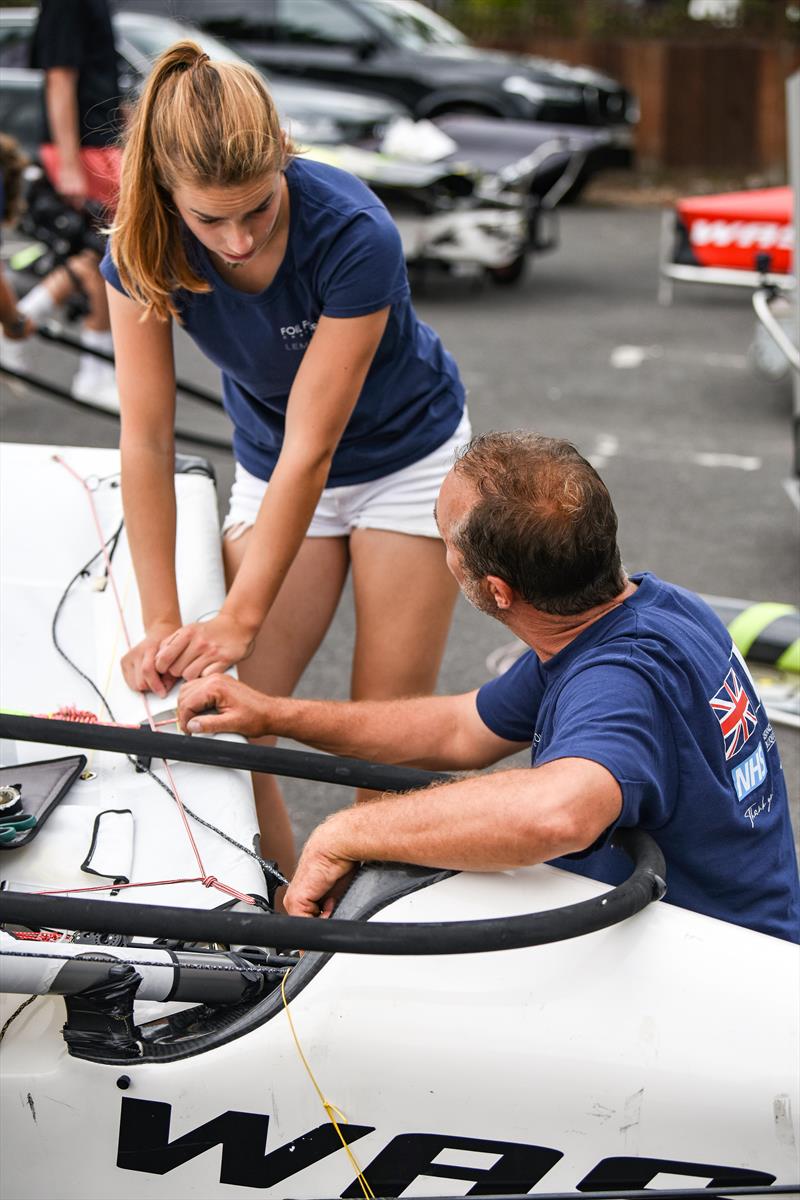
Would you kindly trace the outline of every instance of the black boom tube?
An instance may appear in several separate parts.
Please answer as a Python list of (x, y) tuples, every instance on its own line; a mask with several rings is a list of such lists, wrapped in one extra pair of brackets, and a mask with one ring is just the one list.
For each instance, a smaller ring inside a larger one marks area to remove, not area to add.
[(287, 750), (228, 741), (216, 738), (154, 732), (148, 729), (128, 729), (85, 722), (75, 722), (0, 713), (0, 738), (78, 748), (106, 750), (147, 758), (157, 758), (245, 770), (383, 791), (405, 791), (452, 779), (448, 774), (305, 751)]
[(524, 915), (459, 922), (397, 923), (305, 918), (214, 910), (200, 910), (8, 892), (0, 892), (0, 923), (21, 925), (31, 928), (47, 927), (237, 945), (276, 946), (315, 951), (383, 955), (435, 955), (502, 951), (563, 941), (603, 929), (634, 915), (664, 894), (665, 863), (660, 849), (649, 835), (639, 830), (619, 830), (616, 840), (634, 861), (634, 871), (624, 883), (602, 895), (562, 908)]
[[(665, 862), (660, 849), (649, 835), (639, 830), (618, 830), (616, 840), (634, 862), (634, 872), (622, 885), (589, 900), (546, 912), (474, 921), (425, 923), (376, 923), (337, 919), (320, 920), (253, 913), (181, 908), (7, 892), (0, 893), (0, 921), (34, 928), (49, 927), (172, 939), (350, 953), (416, 955), (471, 953), (513, 949), (564, 940), (603, 929), (630, 917), (664, 894)], [(285, 750), (214, 739), (0, 713), (0, 738), (191, 762), (401, 793), (453, 778), (447, 774), (302, 751)]]

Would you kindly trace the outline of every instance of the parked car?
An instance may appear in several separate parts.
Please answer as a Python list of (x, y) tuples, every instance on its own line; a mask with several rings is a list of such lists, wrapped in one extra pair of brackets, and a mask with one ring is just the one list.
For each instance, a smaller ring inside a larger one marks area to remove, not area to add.
[[(543, 251), (557, 246), (557, 229), (550, 211), (590, 156), (603, 151), (609, 136), (601, 129), (548, 125), (461, 115), (445, 116), (439, 119), (441, 149), (431, 160), (422, 151), (426, 122), (414, 126), (405, 106), (386, 97), (373, 97), (325, 85), (271, 76), (268, 84), (292, 133), (312, 157), (323, 157), (362, 177), (387, 204), (400, 229), (409, 264), (487, 270), (496, 282), (513, 283), (519, 278), (530, 250)], [(42, 73), (27, 66), (36, 8), (0, 8), (0, 123), (34, 158), (41, 138)], [(121, 87), (125, 93), (135, 92), (155, 56), (173, 42), (192, 35), (214, 59), (241, 59), (237, 52), (206, 32), (145, 10), (116, 12), (114, 18)], [(411, 126), (411, 155), (388, 153), (387, 135), (401, 122)], [(44, 223), (31, 211), (25, 219), (26, 232), (47, 245), (52, 221), (49, 205), (43, 205)], [(50, 268), (53, 254), (68, 252), (64, 238), (38, 265), (40, 273)]]
[(609, 133), (603, 154), (592, 156), (573, 194), (599, 166), (630, 166), (633, 159), (633, 131), (639, 115), (636, 98), (616, 81), (595, 70), (526, 55), (514, 55), (476, 48), (451, 24), (415, 0), (246, 0), (120, 0), (120, 6), (134, 11), (169, 12), (227, 40), (265, 69), (381, 94), (407, 105), (418, 119), (456, 112), (603, 129)]
[[(380, 138), (390, 121), (409, 112), (405, 106), (388, 98), (293, 80), (270, 79), (270, 87), (280, 111), (290, 120), (293, 136), (300, 141), (324, 144)], [(36, 7), (0, 9), (0, 128), (18, 139), (28, 154), (34, 154), (41, 140), (41, 72), (29, 68), (30, 44), (37, 17)], [(133, 93), (149, 70), (154, 57), (173, 42), (188, 36), (197, 39), (213, 58), (235, 60), (243, 57), (218, 39), (168, 18), (122, 10), (113, 16), (119, 78), (123, 94)]]

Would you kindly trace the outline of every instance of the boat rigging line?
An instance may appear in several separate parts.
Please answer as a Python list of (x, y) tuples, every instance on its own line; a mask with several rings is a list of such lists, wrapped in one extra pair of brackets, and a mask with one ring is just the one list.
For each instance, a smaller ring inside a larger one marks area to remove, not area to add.
[[(112, 722), (116, 720), (106, 697), (96, 684), (68, 655), (58, 640), (58, 619), (71, 589), (80, 578), (86, 575), (98, 558), (103, 556), (106, 579), (111, 585), (123, 634), (129, 649), (131, 644), (113, 571), (113, 559), (124, 524), (124, 517), (109, 538), (105, 538), (94, 501), (93, 488), (61, 456), (55, 455), (54, 460), (79, 482), (87, 497), (101, 547), (68, 583), (56, 607), (51, 626), (51, 635), (55, 649), (68, 664), (92, 689), (101, 701)], [(258, 862), (267, 877), (272, 877), (278, 886), (288, 882), (276, 866), (188, 808), (181, 800), (167, 761), (163, 761), (169, 784), (165, 783), (151, 768), (149, 764), (128, 755), (129, 760), (134, 767), (147, 775), (169, 795), (178, 808), (201, 876), (183, 880), (157, 881), (153, 883), (200, 882), (230, 895), (243, 903), (254, 904), (253, 898), (221, 882), (206, 872), (194, 838), (188, 825), (188, 816)], [(150, 727), (154, 730), (156, 726), (147, 699), (144, 695), (142, 699)], [(115, 476), (94, 482), (95, 487), (109, 479), (115, 487)], [(125, 884), (116, 887), (147, 886), (146, 884)], [(74, 729), (76, 722), (71, 720), (63, 723)]]

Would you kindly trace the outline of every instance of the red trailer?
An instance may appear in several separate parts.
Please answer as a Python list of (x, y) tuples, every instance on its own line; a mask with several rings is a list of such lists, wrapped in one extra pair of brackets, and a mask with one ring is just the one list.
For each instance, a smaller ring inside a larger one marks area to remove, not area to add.
[(664, 213), (661, 242), (659, 300), (666, 304), (671, 302), (674, 282), (697, 282), (753, 288), (762, 283), (766, 274), (770, 281), (786, 289), (794, 288), (793, 261), (795, 238), (792, 189), (787, 186), (685, 198), (676, 202), (674, 209)]

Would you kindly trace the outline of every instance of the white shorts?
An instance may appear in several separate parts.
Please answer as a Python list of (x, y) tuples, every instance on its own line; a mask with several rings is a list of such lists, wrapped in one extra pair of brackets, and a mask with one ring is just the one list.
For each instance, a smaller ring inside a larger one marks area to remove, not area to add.
[[(327, 488), (323, 491), (307, 532), (308, 537), (331, 537), (348, 536), (354, 529), (369, 528), (437, 538), (439, 534), (433, 516), (433, 508), (443, 479), (453, 465), (456, 450), (470, 440), (472, 434), (467, 410), (453, 435), (432, 453), (407, 467), (367, 483)], [(223, 534), (233, 540), (254, 524), (268, 483), (255, 477), (237, 461), (228, 510), (223, 525)]]

